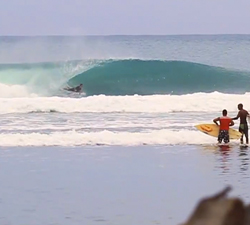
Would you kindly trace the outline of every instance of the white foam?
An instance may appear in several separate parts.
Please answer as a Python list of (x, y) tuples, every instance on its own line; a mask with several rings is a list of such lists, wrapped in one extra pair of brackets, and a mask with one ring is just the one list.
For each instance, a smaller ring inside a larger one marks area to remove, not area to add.
[[(8, 85), (0, 83), (0, 98), (8, 98), (25, 97), (35, 97), (38, 96), (30, 92), (26, 86), (22, 85)], [(1, 104), (1, 100), (0, 102)]]
[(156, 130), (148, 132), (133, 133), (129, 132), (113, 132), (105, 130), (100, 132), (87, 132), (83, 133), (74, 131), (64, 132), (56, 132), (48, 134), (35, 133), (23, 134), (19, 133), (11, 134), (0, 134), (0, 145), (3, 146), (73, 146), (96, 145), (123, 145), (127, 146), (136, 145), (145, 145), (143, 144), (152, 145), (187, 145), (212, 144), (216, 143), (216, 138), (206, 135), (198, 131), (178, 130)]
[(250, 104), (248, 100), (250, 96), (249, 92), (243, 95), (237, 94), (224, 94), (216, 92), (210, 94), (200, 93), (184, 95), (162, 95), (140, 96), (137, 95), (133, 96), (104, 96), (106, 95), (93, 96), (82, 98), (42, 97), (31, 98), (29, 97), (19, 98), (8, 98), (10, 99), (0, 98), (0, 113), (21, 113), (39, 111), (46, 112), (55, 111), (68, 113), (79, 112), (134, 112), (157, 113), (182, 112), (221, 112), (224, 108), (230, 111), (237, 111), (237, 106), (239, 102), (243, 103), (246, 109), (250, 109)]

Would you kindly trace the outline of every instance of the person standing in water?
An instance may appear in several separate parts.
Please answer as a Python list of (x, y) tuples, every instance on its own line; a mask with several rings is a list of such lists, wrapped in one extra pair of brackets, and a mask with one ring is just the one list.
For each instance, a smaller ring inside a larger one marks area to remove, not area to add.
[[(213, 120), (213, 121), (217, 126), (221, 126), (220, 127), (218, 138), (218, 142), (221, 143), (223, 139), (224, 143), (229, 143), (230, 139), (229, 134), (229, 127), (234, 125), (233, 119), (227, 116), (227, 111), (225, 108), (222, 112), (222, 117), (218, 117)], [(217, 123), (219, 122), (220, 124)]]
[(243, 109), (243, 104), (241, 103), (239, 104), (238, 105), (238, 109), (239, 111), (236, 117), (232, 118), (233, 120), (237, 120), (239, 117), (240, 119), (239, 132), (243, 133), (242, 134), (240, 141), (242, 145), (243, 143), (243, 139), (244, 135), (246, 139), (246, 144), (250, 143), (249, 142), (248, 133), (248, 128), (247, 117), (249, 117), (249, 114), (247, 110)]

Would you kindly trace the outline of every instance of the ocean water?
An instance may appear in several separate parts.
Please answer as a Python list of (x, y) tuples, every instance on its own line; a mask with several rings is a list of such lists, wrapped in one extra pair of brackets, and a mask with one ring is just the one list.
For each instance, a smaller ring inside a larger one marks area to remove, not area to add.
[[(223, 109), (227, 109), (229, 116), (236, 116), (238, 103), (243, 103), (245, 109), (250, 110), (250, 35), (188, 35), (186, 36), (98, 36), (76, 37), (0, 37), (0, 162), (1, 166), (0, 175), (0, 223), (4, 225), (78, 225), (82, 224), (127, 225), (178, 224), (185, 221), (200, 198), (216, 192), (228, 185), (234, 186), (234, 194), (249, 201), (248, 188), (250, 184), (249, 173), (249, 156), (247, 149), (239, 149), (239, 141), (232, 141), (231, 149), (219, 149), (215, 145), (216, 139), (198, 131), (194, 126), (200, 123), (211, 123), (214, 118), (220, 116)], [(62, 91), (65, 86), (73, 86), (83, 83), (83, 94), (78, 94)], [(233, 128), (238, 128), (238, 120)]]
[[(250, 65), (248, 60), (250, 56), (250, 35), (231, 35), (201, 36), (196, 36), (104, 36), (68, 37), (0, 37), (0, 112), (2, 116), (0, 136), (0, 142), (2, 146), (46, 146), (123, 145), (162, 144), (166, 145), (201, 144), (214, 143), (214, 138), (208, 137), (194, 129), (195, 124), (210, 121), (221, 114), (222, 109), (226, 108), (233, 117), (237, 112), (237, 104), (243, 102), (245, 109), (249, 108), (250, 82)], [(84, 93), (80, 95), (62, 91), (67, 84), (73, 86), (82, 83), (84, 87)], [(191, 134), (194, 138), (190, 139)]]

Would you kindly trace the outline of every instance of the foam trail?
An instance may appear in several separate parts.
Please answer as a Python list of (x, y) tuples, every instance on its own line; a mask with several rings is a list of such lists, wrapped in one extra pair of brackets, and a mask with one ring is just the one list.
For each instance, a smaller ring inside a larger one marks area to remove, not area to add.
[(19, 133), (11, 134), (0, 134), (0, 145), (3, 146), (73, 146), (96, 145), (122, 145), (126, 146), (147, 145), (195, 145), (206, 144), (211, 145), (216, 143), (216, 138), (211, 137), (202, 133), (198, 131), (186, 130), (180, 130), (176, 131), (163, 129), (165, 130), (160, 130), (141, 133), (119, 132), (106, 131), (106, 130), (98, 132), (88, 132), (82, 133), (74, 131), (64, 132), (56, 132), (48, 134), (35, 133), (23, 134)]

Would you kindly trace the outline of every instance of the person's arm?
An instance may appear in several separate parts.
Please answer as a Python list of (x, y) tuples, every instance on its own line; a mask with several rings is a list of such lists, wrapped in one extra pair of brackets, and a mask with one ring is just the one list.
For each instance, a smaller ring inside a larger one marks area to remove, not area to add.
[(218, 121), (220, 121), (220, 117), (218, 117), (214, 119), (213, 122), (218, 126), (219, 126)]
[(229, 125), (229, 126), (233, 126), (234, 125), (234, 121), (232, 119)]
[(231, 119), (233, 120), (237, 120), (240, 116), (240, 112), (238, 112), (237, 116)]
[(249, 111), (245, 111), (247, 112), (247, 117), (250, 118), (250, 116), (248, 112)]

